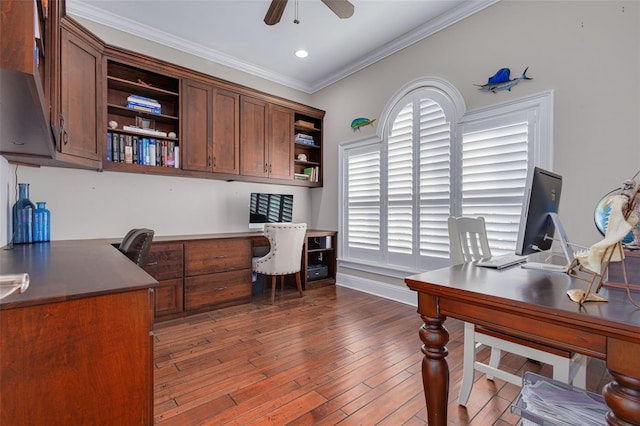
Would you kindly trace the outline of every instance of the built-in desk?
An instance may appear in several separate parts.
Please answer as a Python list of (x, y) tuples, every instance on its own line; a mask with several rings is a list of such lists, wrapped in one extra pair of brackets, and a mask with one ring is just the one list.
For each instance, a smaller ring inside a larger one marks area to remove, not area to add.
[(605, 286), (599, 293), (609, 299), (607, 303), (586, 303), (581, 307), (568, 298), (566, 291), (573, 288), (586, 289), (587, 283), (562, 273), (527, 270), (515, 267), (499, 271), (465, 264), (419, 274), (405, 279), (408, 287), (418, 293), (418, 311), (424, 322), (419, 334), (423, 345), (422, 376), (430, 426), (446, 425), (449, 382), (449, 372), (446, 358), (449, 335), (443, 324), (447, 316), (488, 327), (525, 339), (604, 360), (614, 381), (605, 386), (603, 393), (607, 404), (611, 409), (606, 421), (613, 425), (640, 424), (640, 310), (630, 302), (624, 289)]
[[(270, 246), (262, 232), (236, 232), (228, 233), (164, 236), (155, 236), (145, 270), (160, 282), (156, 294), (156, 321), (164, 320), (200, 312), (252, 302), (252, 257), (266, 254)], [(336, 231), (307, 230), (301, 261), (301, 277), (303, 289), (335, 284), (337, 235)], [(319, 264), (325, 274), (318, 276), (312, 276), (309, 271), (316, 270)]]
[(105, 240), (84, 240), (14, 245), (12, 249), (0, 248), (0, 274), (29, 273), (30, 285), (23, 294), (15, 293), (0, 300), (0, 425), (17, 425), (64, 424), (70, 425), (121, 424), (153, 424), (153, 292), (158, 283)]

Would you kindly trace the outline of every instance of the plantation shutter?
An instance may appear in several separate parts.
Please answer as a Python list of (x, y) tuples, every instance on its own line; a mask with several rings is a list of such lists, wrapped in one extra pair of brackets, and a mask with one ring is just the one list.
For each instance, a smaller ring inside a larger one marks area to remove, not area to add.
[(381, 154), (379, 147), (368, 147), (363, 149), (353, 149), (347, 153), (346, 162), (346, 182), (347, 222), (346, 249), (349, 255), (371, 260), (380, 260), (381, 228)]
[(409, 103), (400, 110), (393, 123), (387, 142), (387, 197), (388, 201), (387, 212), (387, 248), (391, 262), (402, 264), (402, 256), (394, 256), (394, 254), (409, 255), (413, 254), (413, 230), (414, 226), (413, 207), (414, 187), (413, 183), (414, 141), (413, 117), (414, 113), (413, 103)]
[(514, 251), (516, 243), (528, 167), (530, 130), (535, 123), (535, 114), (525, 111), (494, 119), (477, 122), (463, 126), (462, 145), (462, 216), (484, 216), (492, 254), (497, 255)]
[(419, 228), (420, 256), (426, 256), (444, 258), (449, 258), (448, 218), (450, 214), (451, 185), (450, 181), (451, 177), (451, 125), (447, 120), (444, 112), (439, 104), (429, 99), (422, 99), (420, 103), (420, 142), (419, 161), (420, 165), (419, 194), (419, 201), (420, 221)]

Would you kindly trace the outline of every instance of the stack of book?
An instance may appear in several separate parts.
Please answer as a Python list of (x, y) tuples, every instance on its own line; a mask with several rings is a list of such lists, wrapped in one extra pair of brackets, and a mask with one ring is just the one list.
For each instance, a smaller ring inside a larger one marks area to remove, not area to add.
[(303, 173), (308, 176), (309, 176), (308, 180), (312, 182), (318, 182), (319, 180), (319, 168), (320, 167), (317, 166), (313, 167), (308, 167), (304, 169)]
[(131, 94), (127, 99), (126, 107), (130, 109), (147, 112), (161, 114), (161, 104), (157, 100), (136, 95)]
[(179, 168), (179, 147), (175, 141), (131, 135), (109, 131), (107, 134), (107, 142), (106, 147), (107, 161), (124, 163), (165, 167)]
[(315, 145), (313, 136), (301, 133), (297, 133), (294, 138), (294, 142), (309, 145)]

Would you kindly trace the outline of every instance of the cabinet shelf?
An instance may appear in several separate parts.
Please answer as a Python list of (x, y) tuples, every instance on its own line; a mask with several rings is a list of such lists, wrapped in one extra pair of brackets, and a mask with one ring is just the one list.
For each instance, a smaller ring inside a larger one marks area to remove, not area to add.
[(307, 167), (314, 166), (319, 166), (320, 164), (319, 162), (303, 161), (299, 160), (295, 160), (295, 164)]
[(176, 98), (180, 95), (176, 92), (147, 85), (142, 83), (131, 81), (116, 77), (108, 76), (107, 78), (109, 87), (121, 91), (130, 91), (131, 93), (160, 100), (167, 99)]
[(324, 252), (336, 250), (333, 248), (315, 248), (313, 249), (308, 249), (309, 254), (310, 253), (319, 252)]
[(109, 113), (116, 114), (124, 116), (133, 117), (139, 116), (148, 117), (157, 120), (162, 120), (168, 122), (176, 122), (180, 119), (175, 116), (163, 114), (154, 113), (132, 109), (122, 106), (112, 104), (108, 104)]
[(311, 149), (320, 149), (320, 146), (316, 145), (305, 144), (303, 143), (295, 142), (295, 146), (297, 147)]
[(182, 175), (181, 169), (172, 167), (156, 166), (127, 163), (108, 161), (103, 161), (103, 170), (138, 173), (167, 175)]

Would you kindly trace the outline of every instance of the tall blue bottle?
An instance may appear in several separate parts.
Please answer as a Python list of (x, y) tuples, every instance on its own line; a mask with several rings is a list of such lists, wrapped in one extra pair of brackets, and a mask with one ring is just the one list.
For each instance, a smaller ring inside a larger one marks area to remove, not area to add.
[(33, 232), (32, 228), (33, 224), (33, 212), (35, 208), (34, 204), (29, 199), (29, 184), (23, 183), (19, 183), (19, 198), (14, 204), (12, 209), (13, 217), (13, 243), (31, 243), (33, 240)]
[(39, 242), (50, 241), (50, 211), (45, 207), (46, 203), (44, 202), (36, 202), (37, 207), (33, 214), (33, 242)]

